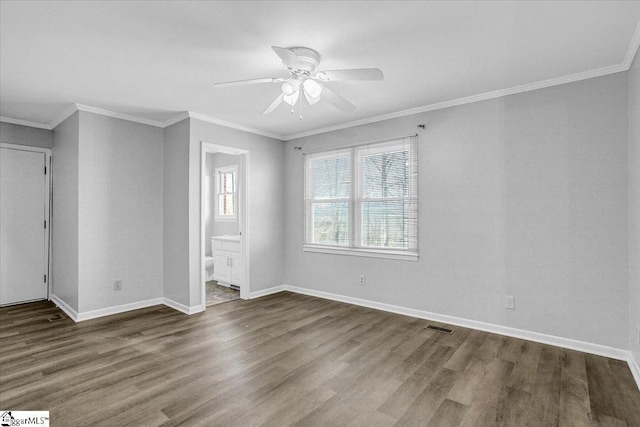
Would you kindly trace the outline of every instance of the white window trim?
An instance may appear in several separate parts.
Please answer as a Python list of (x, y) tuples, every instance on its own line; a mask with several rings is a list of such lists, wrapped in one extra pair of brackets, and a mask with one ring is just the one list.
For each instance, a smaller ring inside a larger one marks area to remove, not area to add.
[[(349, 202), (349, 226), (350, 246), (329, 245), (314, 243), (303, 242), (303, 251), (307, 252), (377, 258), (412, 261), (418, 262), (418, 247), (407, 249), (357, 246), (356, 242), (361, 240), (361, 224), (356, 225), (356, 217), (359, 213), (363, 201), (361, 183), (362, 178), (356, 168), (359, 156), (368, 154), (388, 151), (389, 147), (397, 147), (399, 138), (382, 143), (378, 142), (352, 146), (347, 148), (314, 152), (305, 157), (304, 172), (304, 208), (305, 216), (304, 225), (305, 229), (304, 240), (313, 233), (313, 224), (309, 217), (312, 204), (310, 197), (311, 189), (309, 162), (310, 158), (317, 159), (338, 157), (348, 153), (350, 160), (351, 183), (349, 199), (327, 199), (328, 202)], [(412, 165), (416, 170), (410, 171), (410, 175), (417, 174), (417, 144), (410, 148), (413, 159)], [(417, 186), (417, 182), (411, 182), (410, 185)], [(380, 200), (390, 200), (390, 198), (383, 198)], [(404, 197), (397, 200), (407, 200)], [(371, 201), (376, 199), (366, 199)]]
[(354, 256), (376, 258), (390, 259), (412, 261), (418, 261), (418, 253), (413, 251), (405, 251), (380, 248), (358, 248), (333, 246), (305, 243), (303, 246), (303, 252), (310, 252)]
[[(238, 186), (237, 165), (229, 165), (216, 168), (214, 172), (215, 197), (214, 202), (214, 220), (218, 222), (237, 222), (238, 216), (237, 217), (238, 201)], [(221, 173), (228, 173), (233, 171), (234, 177), (234, 198), (234, 215), (221, 215), (219, 212), (219, 184), (218, 180)]]

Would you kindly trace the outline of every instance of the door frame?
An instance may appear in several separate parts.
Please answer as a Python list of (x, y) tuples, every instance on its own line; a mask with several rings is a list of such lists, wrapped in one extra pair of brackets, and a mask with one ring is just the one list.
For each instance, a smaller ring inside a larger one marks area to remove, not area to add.
[(41, 153), (45, 154), (45, 165), (47, 172), (45, 175), (45, 210), (44, 215), (47, 222), (47, 228), (45, 234), (45, 261), (47, 280), (47, 289), (46, 300), (51, 300), (52, 289), (51, 258), (52, 260), (51, 246), (52, 220), (51, 222), (52, 184), (52, 149), (40, 147), (0, 142), (0, 148), (17, 150)]
[(243, 277), (244, 283), (240, 287), (240, 297), (243, 299), (250, 299), (250, 254), (249, 209), (249, 177), (250, 151), (230, 146), (210, 143), (203, 141), (201, 143), (201, 163), (200, 176), (201, 180), (200, 203), (201, 212), (200, 231), (200, 271), (201, 293), (201, 307), (203, 311), (206, 310), (206, 295), (205, 270), (204, 259), (206, 251), (205, 226), (205, 198), (204, 194), (206, 171), (206, 153), (221, 153), (241, 156), (243, 161), (241, 184), (239, 187), (239, 196), (238, 223), (241, 236), (241, 254), (243, 262)]

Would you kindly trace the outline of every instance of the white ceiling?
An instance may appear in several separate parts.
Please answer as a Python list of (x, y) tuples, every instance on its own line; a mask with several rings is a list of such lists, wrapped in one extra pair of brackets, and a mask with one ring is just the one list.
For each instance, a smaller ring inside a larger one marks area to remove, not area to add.
[[(237, 124), (264, 133), (286, 137), (399, 115), (407, 111), (425, 111), (436, 104), (449, 105), (463, 98), (482, 99), (488, 92), (509, 93), (627, 69), (640, 41), (640, 1), (600, 1), (535, 2), (513, 1), (429, 2), (413, 1), (367, 2), (345, 1), (172, 2), (132, 1), (87, 2), (55, 1), (0, 1), (0, 117), (49, 125), (74, 102), (162, 123), (186, 111)], [(378, 67), (386, 74), (382, 82), (336, 82), (326, 84), (358, 106), (354, 112), (343, 113), (322, 102), (312, 107), (305, 104), (301, 121), (282, 104), (273, 114), (263, 116), (261, 112), (280, 92), (279, 84), (264, 84), (232, 88), (213, 88), (213, 82), (288, 75), (270, 46), (274, 46), (308, 46), (322, 53), (321, 69)]]

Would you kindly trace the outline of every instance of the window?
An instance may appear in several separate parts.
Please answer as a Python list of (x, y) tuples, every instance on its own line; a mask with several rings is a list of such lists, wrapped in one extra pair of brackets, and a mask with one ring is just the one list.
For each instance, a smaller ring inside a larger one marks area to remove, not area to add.
[(237, 168), (236, 164), (215, 169), (216, 182), (215, 219), (218, 221), (233, 221), (237, 220), (237, 184), (236, 180)]
[(307, 251), (337, 253), (405, 259), (417, 259), (417, 137), (413, 136), (395, 140), (343, 149), (305, 154), (305, 237), (304, 248)]

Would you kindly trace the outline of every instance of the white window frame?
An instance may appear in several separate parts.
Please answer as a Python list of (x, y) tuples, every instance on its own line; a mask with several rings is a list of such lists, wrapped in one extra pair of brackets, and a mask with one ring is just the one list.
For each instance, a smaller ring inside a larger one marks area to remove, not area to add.
[[(238, 215), (237, 209), (238, 207), (238, 190), (237, 169), (237, 165), (222, 166), (224, 167), (215, 168), (215, 189), (214, 212), (214, 220), (220, 222), (233, 222), (237, 221)], [(234, 203), (234, 215), (221, 215), (220, 210), (219, 201), (222, 194), (232, 194)], [(220, 174), (233, 173), (233, 192), (229, 193), (222, 193), (221, 191)]]
[[(417, 178), (417, 144), (415, 140), (408, 144), (410, 160), (409, 183), (410, 189), (407, 197), (384, 198), (374, 199), (364, 197), (364, 171), (362, 165), (362, 157), (371, 154), (397, 151), (406, 149), (407, 143), (401, 138), (382, 142), (359, 145), (346, 148), (314, 152), (305, 154), (304, 169), (304, 236), (303, 251), (356, 256), (417, 261), (418, 257), (417, 235), (418, 231), (417, 209), (418, 205)], [(362, 215), (364, 203), (377, 200), (409, 200), (412, 213), (416, 218), (413, 224), (415, 230), (409, 230), (409, 234), (415, 237), (407, 249), (364, 246), (362, 241), (363, 223)], [(330, 158), (344, 157), (346, 154), (349, 158), (350, 170), (350, 189), (348, 198), (324, 199), (313, 200), (312, 175), (313, 177), (312, 161)], [(347, 203), (349, 211), (349, 245), (330, 245), (311, 242), (314, 234), (312, 213), (313, 204), (322, 202), (339, 203)]]

